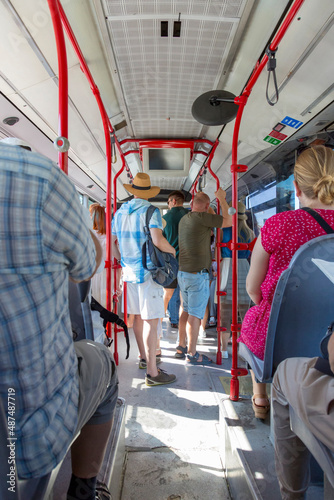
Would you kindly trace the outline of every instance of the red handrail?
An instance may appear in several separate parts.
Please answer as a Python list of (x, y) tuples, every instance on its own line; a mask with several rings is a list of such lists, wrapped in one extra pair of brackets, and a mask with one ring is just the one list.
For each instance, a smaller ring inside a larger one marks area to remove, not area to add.
[[(81, 69), (85, 75), (89, 83), (98, 105), (103, 123), (106, 147), (107, 169), (106, 204), (106, 260), (105, 264), (106, 270), (106, 305), (108, 310), (112, 310), (111, 271), (111, 261), (112, 257), (111, 252), (111, 181), (112, 176), (111, 161), (111, 142), (110, 133), (114, 136), (115, 143), (122, 159), (122, 169), (124, 169), (125, 159), (122, 150), (116, 137), (101, 98), (99, 90), (92, 76), (81, 50), (68, 20), (61, 4), (59, 0), (48, 0), (53, 9), (56, 8), (68, 37), (79, 60)], [(114, 342), (114, 355), (116, 364), (118, 364), (117, 341)], [(67, 74), (67, 62), (66, 69), (62, 66), (60, 71), (59, 79), (63, 76), (63, 72)], [(63, 33), (61, 23), (57, 22), (57, 32)], [(116, 289), (116, 279), (114, 282), (114, 289)], [(65, 42), (63, 48), (66, 54)], [(110, 330), (108, 327), (108, 334), (110, 337)], [(56, 40), (58, 36), (56, 33)]]
[[(247, 373), (247, 370), (238, 368), (237, 359), (237, 334), (240, 329), (240, 326), (237, 321), (238, 299), (237, 268), (237, 246), (238, 242), (237, 225), (237, 201), (238, 203), (237, 176), (238, 172), (247, 171), (247, 166), (237, 164), (237, 149), (240, 125), (243, 112), (249, 96), (259, 76), (268, 60), (268, 56), (266, 53), (259, 64), (257, 64), (241, 96), (235, 98), (235, 102), (239, 107), (235, 123), (232, 144), (232, 163), (231, 167), (232, 177), (232, 205), (236, 211), (233, 216), (232, 237), (232, 323), (231, 327), (232, 337), (232, 362), (230, 392), (230, 399), (236, 402), (239, 398), (239, 382), (238, 377)], [(276, 50), (279, 44), (299, 9), (305, 0), (295, 0), (282, 24), (269, 47), (272, 50)]]
[[(59, 82), (58, 94), (59, 102), (59, 128), (58, 132), (60, 137), (68, 139), (68, 80), (67, 57), (65, 41), (62, 26), (59, 7), (57, 0), (48, 0), (48, 3), (54, 30), (57, 49), (58, 62)], [(68, 151), (58, 151), (58, 160), (60, 169), (68, 175)]]
[[(222, 363), (221, 340), (221, 332), (227, 330), (221, 326), (220, 300), (222, 295), (220, 288), (221, 279), (220, 278), (220, 256), (221, 252), (219, 247), (220, 239), (220, 228), (217, 228), (216, 236), (217, 256), (217, 282), (216, 280), (217, 288), (217, 347), (216, 364), (221, 365)], [(215, 152), (219, 144), (219, 140), (217, 139), (214, 144), (207, 161), (206, 166), (210, 173), (216, 181), (216, 190), (220, 189), (220, 182), (218, 177), (213, 171), (211, 167), (211, 163)], [(220, 203), (217, 197), (217, 214), (220, 214)]]
[[(235, 209), (235, 213), (232, 217), (232, 239), (231, 243), (232, 257), (232, 323), (231, 327), (232, 337), (232, 363), (230, 393), (230, 399), (235, 401), (239, 399), (239, 382), (238, 377), (247, 374), (247, 370), (238, 367), (237, 362), (237, 334), (241, 326), (237, 321), (238, 299), (237, 270), (237, 251), (239, 250), (238, 239), (237, 204), (238, 200), (237, 180), (237, 173), (247, 171), (247, 166), (237, 164), (237, 151), (239, 132), (242, 115), (249, 96), (259, 76), (268, 60), (268, 56), (266, 53), (260, 62), (257, 63), (249, 80), (241, 96), (235, 97), (235, 103), (239, 106), (236, 118), (234, 129), (232, 145), (232, 162), (231, 166), (232, 180), (232, 205)], [(270, 50), (276, 50), (279, 44), (304, 1), (305, 0), (295, 0), (277, 33), (274, 38), (269, 47)], [(217, 262), (217, 301), (220, 300), (220, 291), (218, 287), (220, 284), (220, 260), (218, 257)], [(219, 181), (217, 177), (211, 169), (212, 150), (209, 159), (209, 170), (216, 180), (218, 189), (219, 185)], [(217, 304), (217, 332), (220, 324), (220, 313), (219, 304)], [(217, 231), (217, 246), (224, 246), (219, 241), (219, 231)], [(197, 177), (192, 187), (192, 193), (197, 187)], [(255, 242), (251, 242), (248, 247), (251, 251)], [(219, 331), (218, 333), (218, 345), (219, 343)], [(217, 355), (217, 365), (218, 363), (218, 350)]]

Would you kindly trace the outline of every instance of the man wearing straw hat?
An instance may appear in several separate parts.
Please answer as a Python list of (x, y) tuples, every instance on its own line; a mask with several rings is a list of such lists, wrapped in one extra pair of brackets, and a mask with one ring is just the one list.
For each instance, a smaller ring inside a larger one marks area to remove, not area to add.
[[(141, 359), (139, 367), (148, 368), (145, 380), (146, 385), (151, 386), (169, 384), (176, 380), (175, 375), (169, 374), (157, 367), (156, 362), (157, 329), (159, 319), (164, 317), (163, 288), (153, 281), (150, 272), (144, 269), (142, 262), (142, 246), (145, 241), (144, 229), (147, 209), (150, 205), (147, 199), (155, 197), (160, 191), (160, 187), (151, 186), (149, 174), (139, 172), (135, 177), (132, 184), (124, 184), (124, 186), (135, 198), (123, 204), (116, 213), (112, 222), (112, 244), (113, 254), (117, 259), (121, 259), (121, 265), (123, 269), (123, 278), (127, 285), (128, 314), (135, 314), (133, 327)], [(158, 208), (153, 214), (149, 223), (149, 227), (153, 243), (162, 251), (172, 253), (175, 257), (175, 250), (164, 237), (162, 233), (163, 226), (160, 212)]]

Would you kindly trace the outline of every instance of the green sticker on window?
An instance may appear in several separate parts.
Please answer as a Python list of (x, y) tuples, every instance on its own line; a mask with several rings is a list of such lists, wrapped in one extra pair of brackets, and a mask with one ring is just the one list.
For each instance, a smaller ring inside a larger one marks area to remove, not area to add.
[(264, 139), (264, 141), (268, 142), (274, 145), (277, 145), (281, 143), (282, 141), (268, 135)]

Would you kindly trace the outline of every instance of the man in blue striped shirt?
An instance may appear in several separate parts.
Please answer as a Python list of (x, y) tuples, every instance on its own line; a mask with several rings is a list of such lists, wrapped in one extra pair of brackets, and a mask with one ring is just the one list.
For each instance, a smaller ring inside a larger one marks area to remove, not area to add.
[[(128, 313), (135, 315), (133, 327), (141, 359), (139, 367), (147, 368), (147, 374), (145, 380), (146, 385), (154, 386), (172, 383), (176, 379), (175, 375), (170, 375), (156, 367), (157, 328), (159, 319), (164, 317), (163, 288), (152, 280), (150, 271), (145, 270), (142, 263), (142, 247), (145, 241), (144, 229), (147, 209), (150, 205), (148, 199), (154, 197), (160, 192), (160, 188), (156, 186), (151, 186), (150, 177), (144, 173), (138, 173), (135, 177), (132, 185), (128, 184), (123, 185), (134, 197), (131, 201), (124, 203), (116, 213), (112, 223), (112, 236), (113, 254), (117, 259), (121, 259), (121, 265), (123, 269), (123, 279), (127, 284), (127, 293)], [(149, 227), (153, 242), (160, 250), (171, 253), (175, 256), (175, 250), (162, 235), (163, 224), (160, 212), (157, 208), (151, 218)], [(153, 264), (148, 260), (148, 267)]]
[(81, 430), (81, 434), (72, 446), (72, 478), (67, 500), (83, 498), (77, 495), (78, 485), (90, 492), (85, 498), (95, 500), (97, 474), (101, 465), (112, 422), (113, 411), (117, 398), (117, 377), (112, 356), (105, 346), (85, 341), (73, 343), (68, 301), (68, 277), (77, 282), (89, 279), (93, 275), (101, 260), (102, 252), (97, 239), (89, 229), (75, 187), (65, 174), (49, 159), (16, 146), (0, 143), (0, 368), (0, 391), (2, 407), (7, 410), (9, 442), (15, 446), (15, 471), (20, 479), (30, 479), (20, 497), (25, 499), (34, 498), (34, 487), (38, 492), (48, 479), (49, 474), (64, 457), (76, 434)]

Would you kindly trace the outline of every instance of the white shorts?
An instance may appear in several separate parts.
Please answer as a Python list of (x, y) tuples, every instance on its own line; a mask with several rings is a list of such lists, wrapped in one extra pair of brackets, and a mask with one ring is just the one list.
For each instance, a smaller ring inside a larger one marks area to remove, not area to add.
[[(133, 283), (127, 282), (127, 313), (130, 314), (140, 315), (143, 320), (148, 320), (162, 318), (164, 317), (163, 287), (154, 282), (151, 276), (143, 283)], [(124, 303), (123, 305), (123, 313), (124, 311)]]

